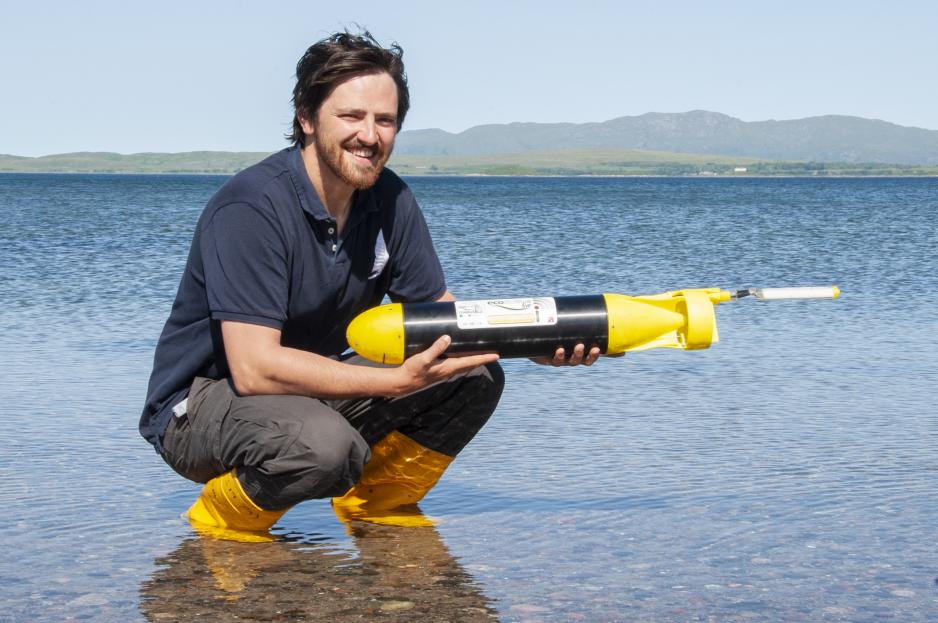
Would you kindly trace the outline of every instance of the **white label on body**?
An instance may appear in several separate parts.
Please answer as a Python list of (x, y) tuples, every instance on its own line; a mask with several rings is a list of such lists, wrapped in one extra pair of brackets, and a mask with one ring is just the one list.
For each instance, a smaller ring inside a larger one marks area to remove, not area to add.
[(470, 329), (525, 326), (552, 325), (557, 324), (557, 316), (555, 300), (549, 297), (523, 298), (459, 301), (455, 302), (457, 325), (460, 329)]

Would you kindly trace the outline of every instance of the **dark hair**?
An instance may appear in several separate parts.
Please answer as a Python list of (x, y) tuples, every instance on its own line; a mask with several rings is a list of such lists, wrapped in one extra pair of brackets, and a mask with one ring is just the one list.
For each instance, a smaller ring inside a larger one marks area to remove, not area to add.
[(305, 139), (299, 120), (300, 113), (312, 120), (327, 97), (339, 84), (351, 78), (364, 75), (387, 73), (396, 83), (398, 94), (397, 126), (399, 131), (409, 108), (409, 92), (402, 59), (403, 49), (395, 43), (385, 50), (367, 30), (355, 36), (347, 31), (335, 34), (310, 46), (298, 62), (296, 70), (297, 81), (293, 93), (294, 118), (292, 132), (285, 138), (303, 146)]

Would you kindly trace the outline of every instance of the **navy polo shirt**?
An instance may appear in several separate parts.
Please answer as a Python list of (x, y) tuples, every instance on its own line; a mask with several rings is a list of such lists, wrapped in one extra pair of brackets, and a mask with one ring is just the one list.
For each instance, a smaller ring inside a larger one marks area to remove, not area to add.
[(243, 322), (280, 329), (282, 345), (334, 357), (347, 350), (346, 327), (358, 313), (379, 303), (387, 293), (393, 301), (434, 301), (446, 291), (443, 273), (421, 212), (409, 188), (392, 171), (384, 170), (373, 188), (356, 192), (344, 232), (339, 237), (334, 219), (329, 215), (308, 178), (299, 149), (294, 145), (235, 175), (210, 199), (197, 224), (185, 269), (170, 316), (157, 343), (140, 432), (158, 451), (174, 405), (185, 398), (194, 377), (231, 378), (219, 329), (221, 319)]

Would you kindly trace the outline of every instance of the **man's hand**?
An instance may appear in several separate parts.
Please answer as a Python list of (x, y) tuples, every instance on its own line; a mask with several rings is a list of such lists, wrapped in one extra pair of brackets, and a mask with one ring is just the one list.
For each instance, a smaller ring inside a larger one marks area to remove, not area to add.
[(595, 346), (590, 349), (587, 354), (584, 344), (580, 343), (575, 346), (572, 354), (567, 358), (564, 348), (561, 347), (556, 350), (553, 357), (533, 357), (529, 359), (534, 362), (542, 365), (561, 366), (573, 366), (580, 365), (591, 366), (598, 360), (601, 354), (599, 347)]
[(445, 358), (441, 357), (451, 342), (451, 338), (445, 334), (439, 338), (427, 349), (406, 359), (402, 365), (392, 370), (398, 379), (395, 394), (399, 396), (417, 391), (435, 383), (447, 380), (458, 374), (495, 361), (499, 358), (495, 353), (476, 355), (458, 355)]

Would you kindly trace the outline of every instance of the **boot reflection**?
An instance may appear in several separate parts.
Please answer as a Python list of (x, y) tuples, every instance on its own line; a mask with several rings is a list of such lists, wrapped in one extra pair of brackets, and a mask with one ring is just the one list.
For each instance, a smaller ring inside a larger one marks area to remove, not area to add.
[[(198, 539), (205, 565), (213, 578), (216, 588), (223, 593), (215, 597), (231, 600), (238, 600), (249, 582), (274, 565), (284, 564), (290, 561), (289, 551), (276, 547), (260, 547), (255, 544), (268, 541), (240, 541), (236, 539), (227, 539), (219, 540), (216, 534)], [(237, 543), (248, 544), (243, 546)]]
[[(461, 614), (488, 615), (492, 614), (489, 604), (479, 592), (474, 580), (456, 561), (433, 527), (394, 526), (354, 521), (349, 524), (349, 531), (360, 553), (363, 569), (372, 574), (384, 594), (392, 598), (382, 604), (381, 611), (419, 609), (426, 604), (445, 604), (448, 609)], [(442, 615), (439, 620), (452, 620)], [(489, 620), (480, 616), (479, 620)]]
[(209, 537), (188, 538), (174, 552), (155, 560), (156, 571), (140, 585), (141, 611), (148, 621), (182, 621), (198, 618), (215, 621), (287, 620), (328, 620), (332, 623), (380, 618), (393, 621), (494, 621), (495, 611), (470, 574), (458, 564), (433, 527), (405, 528), (352, 521), (348, 525), (357, 553), (340, 544), (317, 542), (317, 536), (310, 536), (311, 542), (279, 541), (252, 543), (221, 540)]

